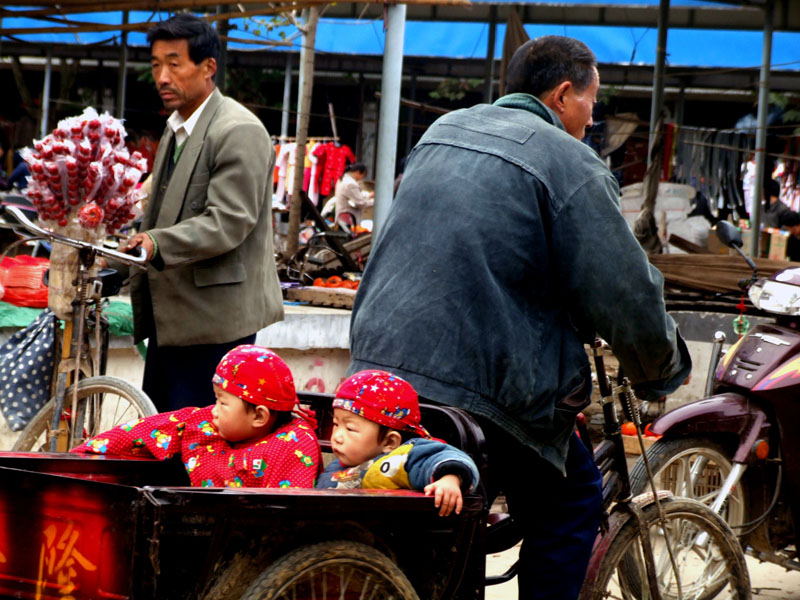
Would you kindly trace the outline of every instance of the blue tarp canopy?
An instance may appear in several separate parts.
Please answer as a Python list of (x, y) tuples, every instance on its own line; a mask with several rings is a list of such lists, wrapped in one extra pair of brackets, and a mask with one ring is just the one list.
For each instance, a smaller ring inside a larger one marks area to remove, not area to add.
[[(760, 31), (685, 29), (671, 27), (668, 34), (667, 64), (672, 66), (759, 68), (761, 62), (762, 36)], [(601, 63), (625, 63), (651, 65), (655, 62), (656, 28), (599, 25), (529, 24), (524, 25), (530, 37), (551, 34), (566, 35), (580, 39), (592, 48)], [(409, 20), (406, 24), (404, 50), (405, 56), (423, 56), (447, 58), (486, 58), (490, 24), (475, 22), (430, 22)], [(382, 20), (374, 18), (351, 19), (329, 18), (323, 16), (318, 27), (316, 46), (317, 52), (362, 55), (382, 55), (385, 37)], [(14, 9), (5, 6), (0, 26), (1, 39), (44, 43), (119, 44), (119, 31), (44, 34), (28, 33), (13, 35), (13, 31), (25, 28), (60, 27), (56, 22), (9, 16)], [(299, 50), (301, 38), (297, 37), (284, 46), (255, 46), (234, 40), (280, 40), (291, 37), (296, 30), (293, 26), (267, 29), (268, 16), (230, 19), (229, 48), (248, 50), (270, 48), (277, 50)], [(772, 65), (775, 70), (800, 70), (800, 32), (776, 31), (773, 36)], [(120, 11), (65, 15), (72, 22), (114, 25), (122, 23), (124, 14)], [(623, 0), (618, 2), (607, 0), (560, 0), (567, 12), (571, 5), (659, 5), (659, 0)], [(150, 22), (169, 17), (168, 13), (130, 11), (129, 23)], [(672, 8), (685, 6), (718, 9), (721, 3), (696, 0), (672, 0)], [(497, 23), (495, 57), (501, 56), (505, 24)], [(145, 34), (136, 31), (128, 33), (128, 45), (146, 46)], [(535, 3), (529, 3), (531, 10), (535, 10)]]

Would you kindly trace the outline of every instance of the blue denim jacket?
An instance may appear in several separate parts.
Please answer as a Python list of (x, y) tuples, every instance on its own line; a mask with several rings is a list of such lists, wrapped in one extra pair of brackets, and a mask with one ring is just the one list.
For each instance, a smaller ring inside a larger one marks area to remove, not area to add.
[(351, 372), (368, 368), (386, 369), (407, 379), (423, 397), (489, 417), (562, 471), (576, 412), (586, 405), (590, 390), (590, 369), (584, 345), (597, 331), (612, 347), (630, 379), (653, 398), (674, 391), (689, 374), (692, 361), (663, 302), (663, 276), (651, 265), (620, 214), (618, 183), (593, 150), (567, 134), (556, 115), (531, 95), (511, 94), (490, 105), (480, 105), (446, 114), (430, 127), (410, 155), (396, 199), (372, 251), (357, 295), (351, 323)]

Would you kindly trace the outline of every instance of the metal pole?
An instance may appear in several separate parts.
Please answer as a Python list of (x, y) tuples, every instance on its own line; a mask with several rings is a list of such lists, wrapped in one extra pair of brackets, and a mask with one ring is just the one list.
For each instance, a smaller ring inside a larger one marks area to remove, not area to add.
[(287, 52), (286, 60), (283, 95), (283, 107), (282, 111), (280, 136), (284, 138), (288, 137), (289, 118), (291, 98), (292, 64), (292, 54)]
[[(128, 51), (127, 46), (128, 34), (127, 30), (123, 30), (121, 36), (121, 42), (118, 75), (117, 98), (117, 114), (118, 118), (123, 119), (125, 110), (126, 84), (127, 66)], [(126, 25), (129, 23), (129, 11), (123, 11), (123, 24)]]
[(382, 85), (379, 115), (377, 159), (375, 179), (375, 201), (373, 221), (373, 237), (377, 238), (381, 227), (386, 221), (392, 203), (397, 140), (402, 77), (404, 32), (407, 8), (405, 4), (388, 5), (386, 12), (386, 35), (382, 74)]
[(47, 49), (44, 84), (42, 95), (42, 116), (40, 128), (40, 137), (44, 137), (48, 134), (49, 108), (51, 88), (52, 66), (52, 49), (49, 45)]
[[(404, 155), (407, 156), (410, 152), (413, 146), (414, 122), (414, 106), (407, 106), (408, 115), (407, 128), (406, 132), (405, 149)], [(412, 102), (416, 100), (416, 94), (417, 74), (415, 71), (411, 77), (409, 98)]]
[(751, 205), (751, 229), (752, 235), (750, 256), (755, 259), (760, 256), (760, 218), (763, 195), (763, 185), (766, 150), (768, 102), (773, 24), (773, 3), (771, 0), (764, 8), (765, 19), (764, 24), (762, 50), (762, 63), (760, 72), (756, 139), (755, 146), (755, 177)]
[(497, 13), (497, 6), (491, 6), (490, 11), (490, 16), (488, 38), (484, 82), (485, 80), (484, 97), (484, 102), (488, 104), (492, 103), (493, 97), (493, 87), (496, 41)]
[(663, 109), (664, 85), (664, 77), (666, 57), (667, 39), (667, 35), (669, 23), (669, 8), (670, 4), (669, 0), (660, 0), (658, 20), (658, 31), (656, 53), (656, 61), (654, 67), (653, 90), (651, 108), (651, 117), (650, 121), (647, 164), (650, 165), (651, 161), (650, 155), (655, 138), (656, 130), (656, 125)]
[[(217, 66), (217, 70), (215, 78), (215, 83), (217, 88), (224, 93), (226, 86), (227, 44), (227, 34), (229, 30), (229, 23), (227, 19), (223, 19), (216, 22), (217, 31), (221, 39), (219, 59)], [(223, 14), (227, 9), (227, 5), (217, 5), (217, 14)]]
[(682, 85), (679, 92), (678, 98), (676, 102), (675, 111), (675, 122), (676, 126), (680, 127), (683, 125), (685, 110), (685, 97), (686, 87)]

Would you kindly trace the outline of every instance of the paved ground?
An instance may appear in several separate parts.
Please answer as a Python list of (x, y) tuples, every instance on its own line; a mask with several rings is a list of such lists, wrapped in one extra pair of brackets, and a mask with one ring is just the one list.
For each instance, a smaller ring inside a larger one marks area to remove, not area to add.
[[(754, 600), (800, 600), (800, 572), (794, 571), (786, 572), (783, 568), (767, 563), (760, 563), (752, 557), (747, 558)], [(487, 560), (487, 573), (492, 575), (501, 574), (516, 560), (518, 548), (506, 552), (489, 556)], [(487, 588), (486, 600), (517, 600), (516, 580), (508, 583)]]

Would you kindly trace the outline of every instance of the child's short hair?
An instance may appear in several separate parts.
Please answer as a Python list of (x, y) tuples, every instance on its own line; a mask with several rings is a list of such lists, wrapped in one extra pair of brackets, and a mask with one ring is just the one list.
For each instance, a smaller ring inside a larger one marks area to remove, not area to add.
[(431, 438), (420, 422), (420, 413), (417, 393), (410, 384), (403, 379), (386, 371), (374, 370), (366, 370), (355, 373), (343, 381), (336, 390), (332, 407), (346, 410), (381, 425), (402, 432), (410, 432), (425, 438)]
[(291, 371), (282, 359), (268, 348), (252, 345), (240, 345), (228, 352), (217, 366), (212, 382), (223, 390), (232, 394), (249, 404), (262, 405), (271, 410), (291, 412), (296, 406), (298, 401)]

